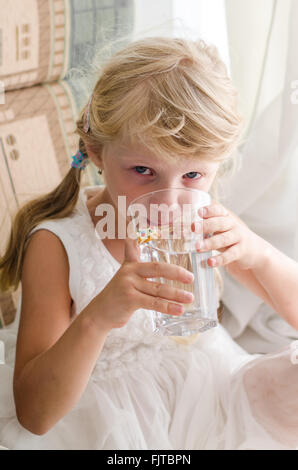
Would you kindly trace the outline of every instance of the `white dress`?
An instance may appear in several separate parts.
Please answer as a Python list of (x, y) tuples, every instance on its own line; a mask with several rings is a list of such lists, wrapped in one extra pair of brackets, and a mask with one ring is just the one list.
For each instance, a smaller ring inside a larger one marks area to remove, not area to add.
[[(6, 363), (0, 366), (0, 444), (10, 449), (79, 449), (124, 450), (164, 449), (175, 450), (212, 449), (298, 449), (298, 373), (296, 341), (273, 354), (261, 355), (250, 355), (233, 341), (222, 325), (197, 335), (192, 343), (179, 343), (172, 337), (155, 335), (151, 329), (150, 312), (143, 309), (136, 310), (126, 325), (110, 331), (83, 394), (72, 410), (44, 435), (35, 435), (21, 426), (16, 418), (12, 387), (15, 347), (20, 311), (20, 306), (15, 321), (11, 328), (0, 330), (0, 339), (4, 341), (6, 349)], [(97, 236), (87, 208), (85, 190), (89, 188), (82, 188), (75, 211), (70, 217), (43, 222), (34, 229), (45, 228), (55, 233), (61, 240), (67, 252), (70, 266), (70, 290), (73, 301), (73, 319), (101, 291), (114, 275), (120, 266)]]

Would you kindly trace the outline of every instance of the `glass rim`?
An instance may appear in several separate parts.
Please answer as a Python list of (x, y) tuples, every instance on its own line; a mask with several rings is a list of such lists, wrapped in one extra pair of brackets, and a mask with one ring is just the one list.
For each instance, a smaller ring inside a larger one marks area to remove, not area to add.
[(176, 187), (172, 188), (166, 188), (145, 193), (143, 195), (139, 196), (130, 202), (130, 203), (128, 207), (129, 210), (129, 207), (136, 203), (136, 202), (144, 197), (157, 193), (162, 192), (174, 190), (180, 190), (187, 191), (195, 193), (199, 193), (198, 192), (206, 194), (210, 196), (208, 192), (200, 189), (189, 188), (179, 187)]

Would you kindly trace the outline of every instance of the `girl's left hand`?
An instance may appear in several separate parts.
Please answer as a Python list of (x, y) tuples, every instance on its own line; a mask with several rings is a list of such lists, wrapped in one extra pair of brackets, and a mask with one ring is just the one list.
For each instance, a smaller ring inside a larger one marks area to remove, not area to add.
[[(203, 220), (203, 238), (204, 236), (203, 246), (198, 246), (202, 241), (196, 244), (197, 251), (202, 252), (212, 250), (219, 250), (222, 254), (208, 259), (208, 265), (212, 267), (228, 265), (233, 262), (242, 270), (253, 269), (262, 259), (262, 254), (264, 247), (264, 240), (255, 233), (249, 229), (247, 225), (233, 213), (220, 204), (213, 202), (208, 206), (200, 209), (198, 213)], [(206, 214), (201, 212), (202, 209), (206, 209)], [(212, 233), (214, 234), (208, 238), (204, 238)], [(194, 223), (191, 230), (195, 230)]]

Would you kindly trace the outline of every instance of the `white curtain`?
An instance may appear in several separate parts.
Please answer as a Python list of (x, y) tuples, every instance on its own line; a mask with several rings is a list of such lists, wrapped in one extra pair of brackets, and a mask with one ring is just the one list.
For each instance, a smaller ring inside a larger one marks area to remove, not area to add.
[[(234, 212), (254, 231), (287, 255), (298, 261), (298, 202), (297, 198), (298, 176), (298, 0), (151, 0), (145, 10), (142, 2), (136, 2), (136, 19), (133, 38), (161, 34), (186, 37), (194, 39), (201, 38), (216, 45), (239, 92), (241, 110), (245, 116), (244, 145), (239, 148), (239, 169), (234, 177), (223, 180), (219, 192), (223, 204)], [(298, 333), (257, 296), (240, 284), (220, 268), (225, 282), (225, 290), (222, 298), (224, 306), (223, 324), (238, 343), (251, 353), (270, 352), (294, 339), (298, 339)]]
[[(245, 142), (240, 149), (240, 166), (235, 176), (224, 179), (220, 190), (222, 203), (236, 214), (255, 232), (290, 257), (298, 261), (298, 96), (298, 0), (226, 0), (226, 14), (231, 66), (231, 75), (240, 93), (240, 106), (246, 119)], [(298, 332), (290, 326), (270, 307), (250, 291), (221, 269), (226, 287), (222, 298), (224, 306), (223, 324), (237, 342), (249, 352), (254, 353), (270, 352), (294, 339), (298, 339)]]

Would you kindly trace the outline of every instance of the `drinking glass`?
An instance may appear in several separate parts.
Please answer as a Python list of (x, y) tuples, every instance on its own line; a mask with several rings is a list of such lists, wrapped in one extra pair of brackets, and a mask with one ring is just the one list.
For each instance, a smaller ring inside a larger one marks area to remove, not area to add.
[[(184, 188), (167, 188), (144, 194), (131, 202), (127, 212), (129, 221), (128, 226), (128, 235), (132, 238), (138, 238), (141, 262), (150, 262), (155, 261), (175, 264), (183, 267), (192, 272), (194, 276), (194, 282), (189, 284), (163, 278), (157, 278), (147, 279), (192, 292), (194, 299), (192, 303), (183, 304), (184, 312), (178, 316), (151, 310), (151, 316), (153, 332), (164, 335), (187, 336), (213, 328), (218, 324), (214, 271), (212, 267), (208, 266), (207, 261), (212, 255), (212, 250), (202, 253), (196, 251), (197, 242), (204, 239), (203, 228), (204, 221), (198, 213), (199, 208), (210, 204), (211, 200), (209, 193), (200, 190)], [(196, 227), (193, 231), (192, 223)]]

